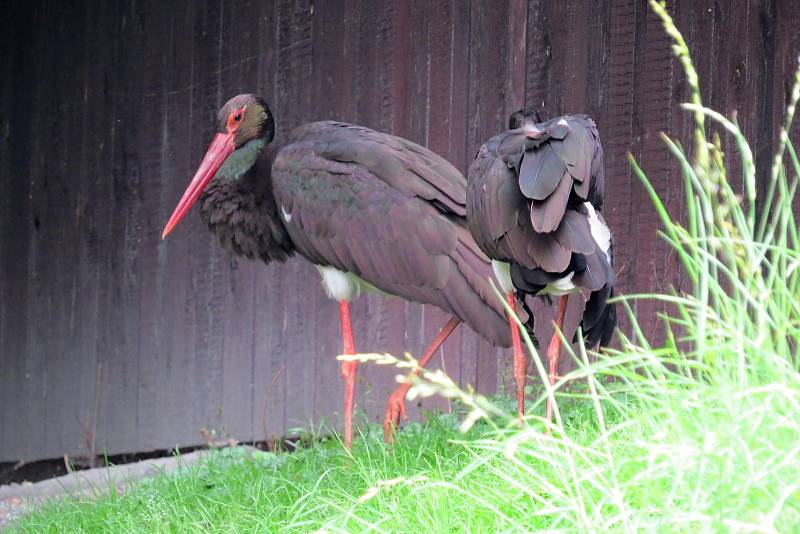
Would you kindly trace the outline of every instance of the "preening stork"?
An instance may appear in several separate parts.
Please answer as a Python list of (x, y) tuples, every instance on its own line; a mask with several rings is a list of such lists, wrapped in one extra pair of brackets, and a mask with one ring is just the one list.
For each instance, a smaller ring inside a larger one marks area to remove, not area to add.
[[(595, 123), (586, 115), (568, 115), (541, 122), (536, 111), (526, 108), (511, 115), (508, 130), (493, 137), (480, 148), (469, 170), (467, 201), (467, 215), (470, 231), (481, 249), (491, 258), (501, 289), (509, 295), (516, 291), (528, 294), (560, 297), (555, 327), (562, 330), (569, 295), (584, 289), (591, 291), (582, 318), (581, 326), (587, 347), (607, 346), (617, 321), (615, 307), (607, 301), (612, 296), (615, 277), (612, 266), (612, 235), (601, 214), (605, 184), (602, 148)], [(561, 347), (560, 336), (555, 331), (547, 350), (550, 383), (555, 383)], [(524, 354), (515, 351), (515, 375), (519, 392), (524, 390), (526, 361)], [(548, 398), (546, 416), (550, 420), (552, 407)]]
[[(462, 320), (494, 345), (511, 346), (511, 335), (502, 306), (495, 298), (489, 280), (493, 275), (492, 265), (471, 236), (466, 223), (466, 178), (447, 161), (421, 146), (401, 138), (359, 126), (330, 121), (305, 124), (293, 130), (271, 165), (261, 151), (274, 137), (275, 121), (265, 101), (254, 95), (238, 95), (226, 103), (219, 112), (214, 139), (161, 236), (166, 237), (194, 203), (199, 200), (201, 216), (224, 247), (239, 255), (268, 262), (283, 261), (296, 252), (317, 266), (328, 296), (338, 301), (345, 354), (355, 354), (349, 302), (362, 291), (378, 291), (412, 301), (434, 305), (452, 315), (419, 361), (424, 366)], [(342, 362), (341, 375), (344, 380), (344, 441), (350, 448), (353, 436), (352, 423), (357, 362)], [(383, 425), (388, 439), (405, 410), (404, 401), (409, 385), (402, 385), (390, 396)]]

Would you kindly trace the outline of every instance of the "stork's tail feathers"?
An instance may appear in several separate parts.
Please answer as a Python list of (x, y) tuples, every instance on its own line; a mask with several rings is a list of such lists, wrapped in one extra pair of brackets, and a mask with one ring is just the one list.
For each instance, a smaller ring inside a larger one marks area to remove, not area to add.
[[(585, 308), (579, 331), (583, 332), (585, 344), (588, 348), (603, 347), (608, 346), (616, 326), (616, 305), (607, 302), (614, 294), (613, 287), (607, 284), (599, 290), (592, 292)], [(577, 340), (577, 331), (573, 343)]]

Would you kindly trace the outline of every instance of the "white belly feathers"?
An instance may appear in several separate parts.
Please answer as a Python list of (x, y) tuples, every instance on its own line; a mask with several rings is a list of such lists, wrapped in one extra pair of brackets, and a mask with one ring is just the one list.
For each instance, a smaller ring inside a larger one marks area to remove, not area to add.
[(329, 298), (339, 301), (350, 301), (359, 295), (359, 286), (354, 277), (350, 274), (328, 266), (320, 266), (316, 266), (322, 277), (322, 284)]
[(495, 278), (498, 283), (500, 288), (505, 295), (514, 291), (514, 287), (512, 281), (510, 273), (510, 264), (506, 262), (495, 260), (491, 260), (492, 267), (494, 272)]
[(596, 212), (593, 206), (588, 202), (584, 204), (587, 209), (589, 214), (588, 218), (592, 235), (595, 241), (605, 253), (609, 263), (611, 260), (609, 252), (611, 244), (611, 234), (610, 230), (601, 217)]

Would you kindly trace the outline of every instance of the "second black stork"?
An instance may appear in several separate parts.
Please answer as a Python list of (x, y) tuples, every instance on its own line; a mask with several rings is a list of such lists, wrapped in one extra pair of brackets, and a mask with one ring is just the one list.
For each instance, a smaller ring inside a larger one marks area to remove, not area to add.
[[(602, 148), (595, 123), (585, 115), (568, 115), (541, 122), (535, 110), (527, 108), (511, 114), (508, 130), (493, 137), (480, 148), (470, 168), (468, 181), (467, 214), (470, 231), (483, 251), (491, 258), (502, 290), (510, 294), (516, 290), (528, 294), (559, 297), (559, 305), (555, 323), (556, 329), (547, 350), (550, 384), (556, 381), (561, 342), (558, 333), (563, 327), (569, 295), (585, 289), (591, 292), (580, 323), (587, 347), (608, 345), (616, 323), (616, 308), (607, 302), (613, 293), (615, 277), (612, 267), (612, 235), (601, 214), (605, 186)], [(515, 372), (519, 390), (524, 387), (525, 372)], [(546, 416), (550, 420), (552, 407), (548, 397)], [(524, 370), (525, 360), (514, 367)], [(515, 360), (524, 360), (524, 355), (515, 355)]]
[[(512, 340), (502, 307), (495, 299), (488, 278), (493, 274), (491, 263), (474, 241), (466, 225), (466, 178), (449, 163), (425, 148), (404, 139), (358, 126), (331, 121), (305, 124), (293, 130), (271, 164), (261, 151), (274, 137), (275, 121), (265, 101), (254, 95), (238, 95), (226, 103), (219, 111), (214, 139), (162, 234), (165, 238), (195, 202), (200, 201), (200, 214), (225, 247), (238, 254), (267, 262), (282, 261), (296, 252), (317, 266), (328, 295), (338, 301), (345, 354), (355, 354), (349, 302), (362, 291), (378, 291), (412, 301), (434, 305), (453, 315), (419, 361), (423, 366), (461, 321), (495, 345), (509, 346)], [(344, 406), (344, 442), (350, 448), (353, 437), (352, 423), (357, 362), (342, 362), (341, 373), (345, 383)], [(404, 400), (409, 385), (401, 385), (390, 397), (383, 422), (387, 438), (405, 411)]]

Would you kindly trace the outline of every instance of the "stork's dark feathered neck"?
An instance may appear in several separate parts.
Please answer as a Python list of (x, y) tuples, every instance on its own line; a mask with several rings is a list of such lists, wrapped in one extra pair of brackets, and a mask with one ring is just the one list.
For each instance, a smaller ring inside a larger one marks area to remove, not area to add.
[(538, 123), (542, 122), (539, 114), (534, 108), (529, 106), (512, 113), (509, 119), (509, 129), (516, 129), (525, 126), (531, 127)]
[[(266, 263), (273, 261), (283, 261), (294, 253), (294, 247), (278, 215), (278, 209), (273, 194), (269, 158), (263, 153), (259, 154), (261, 147), (253, 147), (258, 149), (255, 155), (242, 152), (239, 159), (231, 159), (232, 163), (210, 182), (199, 201), (201, 217), (218, 238), (223, 247), (239, 255), (251, 258), (259, 258)], [(242, 147), (243, 152), (248, 147)], [(249, 163), (247, 167), (240, 167)]]

